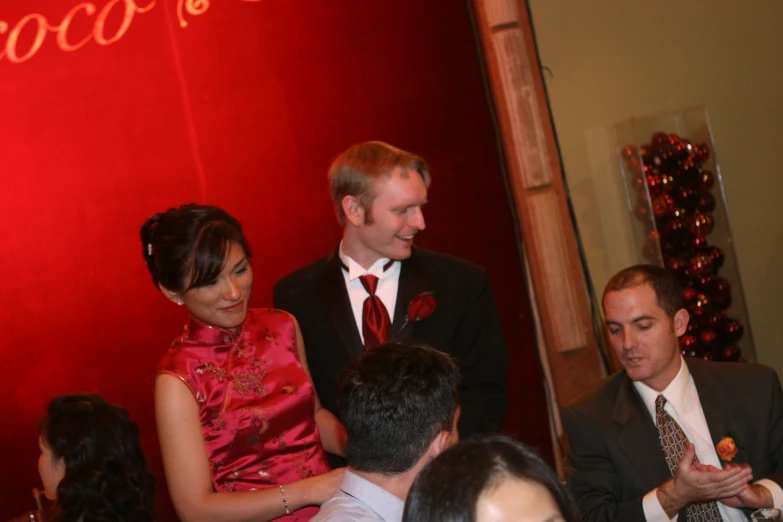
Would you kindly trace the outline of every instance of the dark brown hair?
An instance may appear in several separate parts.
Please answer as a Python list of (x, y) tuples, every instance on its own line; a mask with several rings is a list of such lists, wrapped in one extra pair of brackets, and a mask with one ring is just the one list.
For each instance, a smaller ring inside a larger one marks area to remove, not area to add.
[(493, 489), (505, 480), (511, 479), (533, 482), (545, 488), (552, 495), (565, 522), (577, 522), (581, 520), (576, 504), (556, 474), (534, 451), (517, 441), (501, 436), (494, 436), (463, 441), (442, 453), (426, 466), (414, 481), (406, 502), (402, 522), (475, 522), (477, 518), (477, 508), (481, 495)]
[(606, 286), (603, 295), (602, 302), (609, 292), (623, 290), (643, 285), (649, 285), (655, 293), (658, 306), (670, 317), (674, 316), (678, 310), (684, 308), (683, 290), (681, 285), (673, 273), (663, 268), (654, 265), (640, 264), (624, 269), (613, 276)]
[(235, 243), (242, 247), (247, 257), (251, 257), (250, 247), (242, 231), (241, 223), (218, 207), (193, 204), (187, 204), (154, 215), (145, 222), (140, 231), (143, 255), (154, 284), (175, 292), (184, 292), (190, 289), (212, 283), (223, 269), (230, 244)]
[(154, 506), (156, 480), (147, 468), (144, 454), (139, 443), (137, 426), (124, 408), (109, 403), (96, 394), (84, 394), (60, 395), (49, 404), (46, 417), (40, 423), (42, 442), (52, 450), (53, 459), (64, 459), (65, 473), (57, 488), (57, 500), (53, 515), (53, 522), (93, 521), (98, 522), (155, 522), (157, 518)]
[(377, 346), (350, 362), (340, 375), (338, 382), (338, 403), (343, 423), (348, 435), (345, 451), (348, 464), (357, 470), (390, 475), (401, 473), (413, 467), (425, 453), (436, 436), (443, 431), (451, 432), (458, 406), (459, 371), (449, 356), (418, 340), (404, 340)]

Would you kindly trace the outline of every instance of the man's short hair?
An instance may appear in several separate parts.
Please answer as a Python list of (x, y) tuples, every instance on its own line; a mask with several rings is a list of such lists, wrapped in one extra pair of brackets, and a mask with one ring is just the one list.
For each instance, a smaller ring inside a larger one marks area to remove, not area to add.
[(371, 141), (354, 145), (334, 159), (330, 167), (328, 176), (330, 191), (336, 214), (341, 226), (345, 226), (346, 218), (342, 205), (342, 200), (349, 195), (357, 198), (365, 212), (367, 225), (372, 223), (371, 207), (376, 195), (373, 190), (375, 181), (379, 179), (388, 179), (396, 168), (401, 168), (405, 177), (408, 171), (419, 172), (427, 188), (429, 187), (431, 179), (427, 163), (421, 156), (400, 149), (380, 141)]
[(345, 450), (348, 464), (359, 471), (395, 475), (412, 468), (426, 452), (430, 444), (441, 431), (452, 431), (458, 404), (459, 371), (449, 356), (420, 341), (404, 340), (375, 347), (349, 363), (340, 375), (338, 383), (338, 405), (348, 437)]
[(676, 277), (672, 272), (658, 266), (646, 264), (640, 264), (622, 270), (612, 277), (606, 286), (603, 294), (602, 303), (608, 293), (614, 291), (619, 291), (647, 284), (654, 290), (658, 306), (670, 317), (674, 316), (678, 310), (684, 308), (683, 289)]

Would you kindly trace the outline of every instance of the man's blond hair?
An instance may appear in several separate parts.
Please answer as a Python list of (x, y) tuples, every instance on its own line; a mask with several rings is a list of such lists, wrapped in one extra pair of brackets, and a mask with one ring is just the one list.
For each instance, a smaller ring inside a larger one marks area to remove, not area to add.
[(346, 216), (342, 206), (343, 199), (347, 196), (356, 197), (365, 212), (365, 224), (372, 224), (371, 206), (376, 196), (374, 189), (376, 180), (389, 178), (396, 168), (400, 168), (403, 177), (407, 177), (409, 171), (417, 172), (422, 178), (426, 187), (429, 187), (431, 179), (426, 161), (420, 156), (403, 150), (381, 141), (371, 141), (353, 145), (334, 160), (330, 167), (328, 177), (331, 195), (338, 220), (343, 227), (346, 223)]

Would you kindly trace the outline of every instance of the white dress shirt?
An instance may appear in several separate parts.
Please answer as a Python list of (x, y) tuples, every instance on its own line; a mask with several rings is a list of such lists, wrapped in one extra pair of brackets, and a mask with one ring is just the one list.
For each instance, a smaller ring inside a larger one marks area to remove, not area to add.
[[(684, 359), (682, 359), (680, 371), (670, 384), (660, 393), (641, 382), (634, 382), (635, 387), (639, 393), (656, 426), (655, 402), (658, 395), (663, 394), (666, 399), (665, 411), (679, 424), (689, 441), (693, 442), (699, 462), (723, 469), (714, 445), (699, 398), (697, 390)], [(656, 488), (643, 497), (643, 509), (647, 522), (659, 522), (676, 521), (678, 517), (668, 518), (658, 499)], [(718, 501), (717, 505), (724, 522), (747, 522), (747, 519), (741, 510), (727, 506)], [(783, 491), (777, 483), (767, 479), (761, 479), (755, 483), (766, 486), (772, 493), (774, 505), (779, 508), (783, 505)]]
[(377, 485), (353, 473), (350, 470), (346, 470), (339, 488), (321, 507), (317, 515), (310, 522), (374, 522), (378, 521), (391, 522), (401, 522), (405, 503), (393, 494)]
[(385, 271), (384, 266), (390, 261), (389, 257), (379, 259), (370, 267), (366, 270), (358, 263), (344, 253), (340, 243), (339, 252), (340, 258), (348, 270), (342, 270), (354, 317), (360, 337), (364, 343), (362, 328), (363, 324), (362, 316), (363, 305), (369, 294), (364, 288), (359, 278), (366, 274), (375, 275), (379, 279), (375, 294), (379, 297), (389, 314), (390, 322), (393, 322), (395, 308), (401, 268), (401, 263), (396, 261)]

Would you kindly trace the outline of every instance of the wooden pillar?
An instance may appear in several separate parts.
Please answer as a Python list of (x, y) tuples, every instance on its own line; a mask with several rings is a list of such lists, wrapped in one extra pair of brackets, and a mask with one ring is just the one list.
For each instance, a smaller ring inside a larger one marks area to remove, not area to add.
[[(513, 199), (515, 203), (534, 297), (534, 305), (539, 321), (543, 363), (550, 370), (555, 402), (563, 403), (601, 381), (604, 377), (594, 333), (574, 229), (570, 218), (555, 138), (526, 3), (521, 0), (471, 0), (477, 23), (492, 98), (494, 103)], [(555, 426), (560, 424), (555, 414)]]

